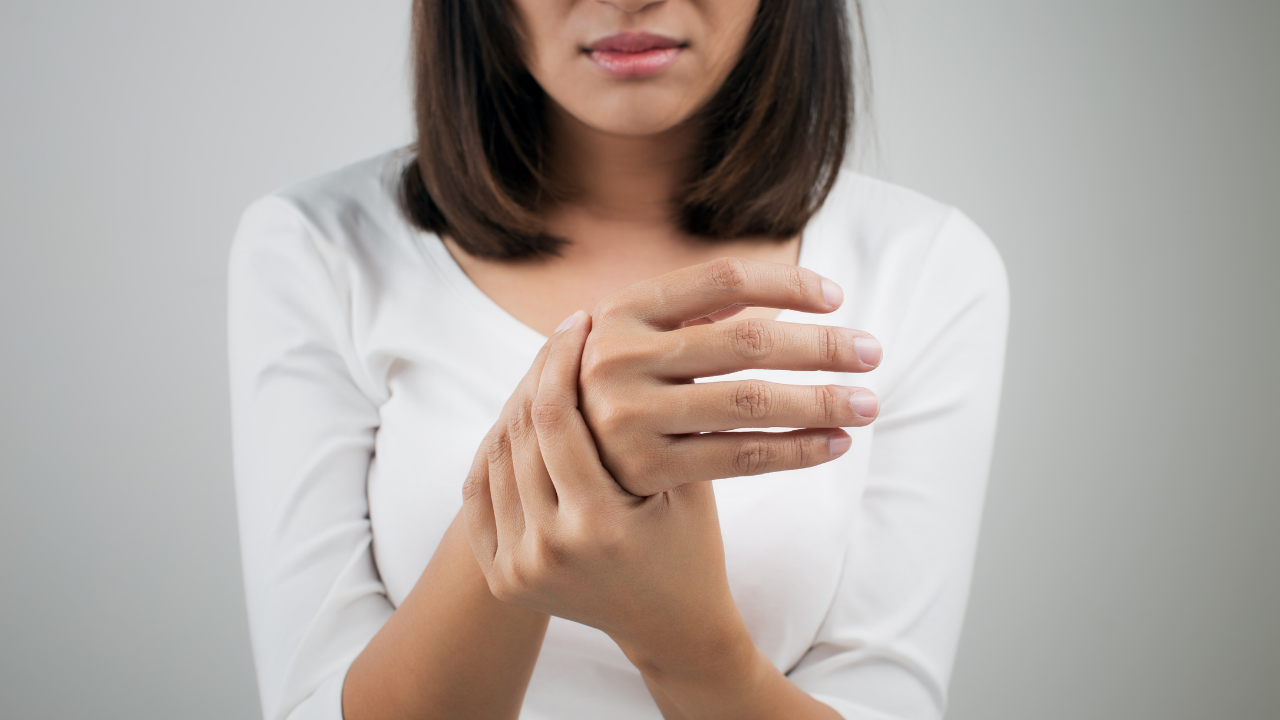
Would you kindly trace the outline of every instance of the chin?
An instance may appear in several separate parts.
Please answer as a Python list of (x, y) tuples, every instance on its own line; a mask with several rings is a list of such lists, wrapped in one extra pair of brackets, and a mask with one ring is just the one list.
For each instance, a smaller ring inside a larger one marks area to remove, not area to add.
[(685, 118), (678, 115), (611, 113), (604, 113), (599, 116), (581, 118), (585, 123), (598, 131), (614, 135), (633, 136), (648, 136), (661, 134), (679, 125)]
[(681, 93), (667, 92), (653, 92), (649, 89), (627, 88), (598, 94), (592, 99), (570, 105), (566, 109), (580, 121), (598, 131), (616, 135), (640, 136), (660, 134), (673, 128), (687, 120), (692, 113), (693, 107)]

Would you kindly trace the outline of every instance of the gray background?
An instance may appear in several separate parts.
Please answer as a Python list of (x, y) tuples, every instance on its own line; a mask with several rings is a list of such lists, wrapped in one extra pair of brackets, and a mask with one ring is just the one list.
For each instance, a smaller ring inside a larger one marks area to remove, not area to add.
[[(869, 0), (878, 136), (864, 138), (859, 166), (962, 207), (996, 240), (1010, 270), (1014, 305), (1005, 398), (971, 607), (953, 683), (952, 719), (1280, 718), (1280, 494), (1280, 384), (1273, 373), (1280, 355), (1280, 230), (1280, 2), (1089, 0), (1078, 2)], [(223, 309), (225, 256), (238, 213), (251, 199), (278, 186), (407, 141), (410, 132), (405, 76), (407, 0), (230, 0), (208, 3), (0, 0), (0, 715), (6, 718), (228, 718), (258, 715), (242, 598), (230, 468)]]

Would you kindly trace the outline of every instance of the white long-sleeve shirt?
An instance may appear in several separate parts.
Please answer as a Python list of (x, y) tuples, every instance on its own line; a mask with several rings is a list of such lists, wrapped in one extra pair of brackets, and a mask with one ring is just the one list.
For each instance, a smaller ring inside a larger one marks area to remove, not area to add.
[[(412, 228), (395, 204), (395, 183), (403, 156), (393, 152), (280, 191), (253, 204), (245, 213), (233, 245), (230, 266), (230, 361), (237, 498), (249, 619), (265, 717), (337, 720), (346, 669), (414, 586), (461, 503), (461, 487), (475, 450), (545, 339), (500, 308), (471, 282), (435, 235)], [(886, 348), (881, 367), (866, 375), (754, 371), (735, 374), (797, 384), (839, 383), (869, 387), (881, 397), (883, 411), (871, 427), (852, 430), (852, 449), (836, 461), (803, 470), (715, 482), (730, 588), (757, 645), (795, 684), (849, 718), (939, 719), (965, 610), (997, 414), (1008, 311), (1007, 283), (1000, 257), (984, 234), (960, 212), (883, 182), (846, 172), (803, 234), (799, 264), (836, 281), (845, 291), (844, 305), (829, 316), (782, 311), (779, 321), (836, 325), (870, 331)], [(553, 617), (524, 702), (522, 720), (658, 720), (661, 716), (638, 673), (608, 636), (595, 629)]]

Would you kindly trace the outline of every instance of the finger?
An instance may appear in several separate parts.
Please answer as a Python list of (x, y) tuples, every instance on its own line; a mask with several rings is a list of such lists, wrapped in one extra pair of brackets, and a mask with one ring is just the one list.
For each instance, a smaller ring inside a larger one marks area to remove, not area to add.
[(496, 522), (489, 485), (487, 457), (483, 448), (476, 455), (463, 487), (463, 506), (468, 538), (474, 554), (483, 572), (488, 576), (497, 552), (498, 544)]
[(818, 429), (806, 429), (784, 432), (721, 432), (690, 435), (679, 438), (668, 448), (668, 467), (681, 467), (682, 475), (673, 485), (694, 481), (746, 476), (811, 467), (833, 460), (846, 452), (851, 444), (851, 437), (842, 430)]
[(634, 317), (662, 330), (678, 328), (683, 322), (709, 316), (733, 306), (760, 306), (825, 314), (838, 308), (843, 299), (842, 290), (833, 282), (808, 269), (783, 264), (733, 258), (721, 259), (675, 271), (651, 280), (638, 283), (615, 293), (602, 302), (596, 314), (600, 322), (610, 321), (615, 317)]
[[(550, 490), (549, 480), (545, 480), (546, 491), (538, 487), (545, 483), (536, 474), (541, 462), (531, 462), (528, 446), (530, 438), (536, 444), (529, 414), (533, 398), (536, 394), (538, 382), (550, 348), (549, 340), (539, 351), (530, 367), (504, 406), (501, 417), (490, 440), (491, 483), (499, 522), (500, 539), (504, 544), (518, 540), (516, 533), (523, 533), (527, 512), (540, 512), (546, 509), (547, 501), (546, 490)], [(533, 475), (529, 474), (530, 467), (534, 469)]]
[(591, 327), (591, 315), (580, 311), (565, 321), (551, 340), (551, 348), (543, 370), (534, 404), (533, 417), (545, 463), (561, 503), (573, 503), (605, 487), (604, 480), (607, 476), (601, 464), (594, 441), (578, 408), (578, 380), (583, 349)]
[(732, 322), (693, 326), (662, 334), (659, 340), (667, 348), (652, 360), (653, 373), (660, 376), (684, 379), (721, 375), (750, 368), (803, 371), (866, 372), (877, 367), (883, 354), (879, 341), (864, 331), (829, 326), (782, 322), (760, 319), (745, 319)]
[(751, 379), (670, 386), (662, 389), (657, 396), (657, 406), (673, 409), (664, 415), (658, 430), (666, 434), (682, 434), (731, 430), (741, 428), (829, 428), (865, 426), (873, 421), (879, 411), (879, 403), (874, 393), (866, 389), (834, 385), (808, 386), (783, 384)]
[(519, 404), (508, 425), (516, 482), (525, 518), (526, 524), (543, 521), (553, 515), (557, 502), (556, 491), (546, 468), (532, 415), (536, 392), (530, 392)]
[(550, 351), (551, 343), (549, 339), (541, 348), (509, 399), (503, 410), (504, 416), (509, 416), (518, 406), (519, 402), (525, 402), (536, 394), (537, 389), (544, 365)]
[(499, 547), (511, 548), (517, 545), (524, 533), (525, 523), (524, 511), (516, 479), (511, 447), (511, 439), (505, 425), (497, 425), (486, 445), (489, 488), (495, 515), (497, 540)]

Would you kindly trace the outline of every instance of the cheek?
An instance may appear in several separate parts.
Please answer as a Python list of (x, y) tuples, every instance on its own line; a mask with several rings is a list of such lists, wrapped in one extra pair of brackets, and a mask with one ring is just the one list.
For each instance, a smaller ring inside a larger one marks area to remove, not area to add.
[(539, 82), (563, 72), (567, 64), (575, 59), (577, 47), (571, 28), (571, 15), (574, 0), (515, 0), (513, 5), (524, 40), (524, 51), (529, 70)]
[(714, 73), (721, 81), (730, 72), (740, 56), (759, 8), (759, 0), (712, 0), (706, 4), (705, 12), (709, 31), (705, 43), (708, 71)]

